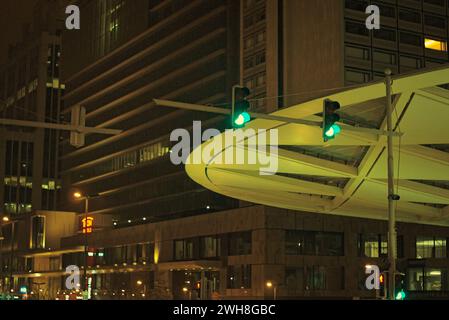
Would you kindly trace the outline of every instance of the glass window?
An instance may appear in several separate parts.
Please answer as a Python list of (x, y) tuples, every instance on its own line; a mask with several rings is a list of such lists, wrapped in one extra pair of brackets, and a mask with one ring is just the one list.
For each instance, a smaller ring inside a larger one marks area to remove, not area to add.
[(373, 53), (373, 60), (376, 62), (387, 64), (396, 64), (397, 62), (396, 63), (397, 58), (395, 53), (391, 53), (382, 51), (375, 50)]
[(306, 231), (287, 230), (285, 240), (285, 249), (287, 255), (307, 255), (330, 256), (343, 256), (344, 252), (343, 233), (326, 232)]
[(32, 233), (31, 249), (44, 249), (45, 247), (45, 217), (41, 216), (36, 216), (32, 218), (32, 230), (31, 235)]
[(202, 237), (200, 240), (200, 244), (201, 248), (200, 251), (200, 257), (203, 258), (212, 258), (219, 257), (220, 255), (220, 239), (214, 236), (209, 236), (207, 237)]
[(345, 74), (345, 80), (350, 83), (365, 83), (370, 81), (371, 79), (371, 72), (363, 70), (353, 69), (346, 69)]
[(404, 44), (420, 47), (422, 47), (422, 39), (420, 35), (410, 33), (402, 32), (400, 34), (400, 42)]
[(432, 237), (420, 236), (422, 237), (417, 237), (416, 242), (416, 258), (420, 259), (433, 258), (447, 258), (447, 248), (446, 244), (448, 239), (441, 237)]
[[(363, 257), (378, 258), (382, 256), (386, 256), (388, 253), (388, 240), (386, 235), (382, 234), (383, 235), (377, 234), (359, 234), (358, 246), (359, 250), (359, 255)], [(398, 236), (397, 240), (397, 244), (398, 256), (402, 256), (402, 237)]]
[(251, 265), (236, 265), (234, 266), (228, 266), (227, 273), (227, 289), (251, 289)]
[(419, 12), (415, 11), (400, 9), (399, 14), (399, 19), (405, 21), (415, 23), (421, 23), (421, 15)]
[(352, 46), (348, 45), (346, 46), (345, 47), (345, 53), (346, 57), (357, 58), (357, 59), (366, 60), (370, 60), (370, 50), (367, 48)]
[(350, 33), (364, 36), (368, 36), (369, 34), (369, 32), (364, 22), (348, 21), (346, 21), (345, 25), (345, 29), (347, 33)]
[(435, 238), (435, 258), (446, 258), (447, 256), (446, 241), (448, 240), (445, 238)]
[(293, 292), (298, 291), (303, 291), (304, 287), (304, 278), (303, 280), (304, 269), (302, 268), (287, 268), (285, 272), (285, 283), (288, 290)]
[(425, 38), (425, 48), (428, 49), (438, 51), (447, 52), (447, 42), (445, 41), (428, 38)]
[(175, 256), (175, 260), (192, 260), (194, 257), (194, 240), (192, 239), (188, 239), (186, 240), (176, 240), (174, 243)]
[(443, 290), (443, 279), (446, 280), (446, 273), (444, 270), (440, 269), (436, 269), (426, 268), (425, 271), (425, 291), (439, 291)]
[(443, 268), (424, 268), (412, 268), (408, 269), (407, 275), (407, 286), (408, 290), (413, 291), (446, 291), (448, 288), (448, 270)]
[(325, 290), (326, 288), (326, 268), (321, 266), (313, 266), (311, 267), (307, 267), (306, 270), (307, 275), (306, 276), (306, 284), (305, 289), (309, 291), (318, 290)]
[(252, 233), (250, 232), (243, 232), (241, 233), (234, 233), (229, 235), (229, 254), (230, 256), (237, 255), (247, 255), (251, 254), (252, 240)]

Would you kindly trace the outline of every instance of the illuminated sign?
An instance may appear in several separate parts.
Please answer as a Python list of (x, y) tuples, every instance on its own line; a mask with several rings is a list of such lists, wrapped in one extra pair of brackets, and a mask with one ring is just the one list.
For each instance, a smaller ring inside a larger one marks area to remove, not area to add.
[(86, 217), (82, 219), (82, 233), (85, 234), (89, 234), (93, 232), (93, 226), (94, 218), (92, 217)]

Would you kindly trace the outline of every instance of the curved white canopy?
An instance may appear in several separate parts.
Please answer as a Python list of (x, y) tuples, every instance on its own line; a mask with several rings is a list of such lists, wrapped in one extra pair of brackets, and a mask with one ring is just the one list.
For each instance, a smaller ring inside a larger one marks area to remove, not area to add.
[[(248, 124), (246, 128), (257, 129), (278, 129), (279, 146), (278, 157), (278, 170), (276, 175), (260, 175), (261, 163), (220, 164), (213, 161), (224, 152), (224, 148), (203, 156), (201, 163), (193, 164), (192, 158), (197, 149), (189, 157), (186, 169), (189, 176), (198, 183), (215, 192), (238, 199), (276, 207), (313, 212), (369, 218), (387, 219), (387, 178), (386, 137), (373, 134), (360, 133), (343, 129), (337, 138), (326, 143), (322, 140), (320, 128), (309, 126), (256, 119)], [(394, 78), (393, 87), (393, 123), (396, 131), (404, 133), (401, 139), (395, 137), (395, 176), (401, 200), (397, 202), (397, 217), (399, 221), (449, 226), (449, 91), (439, 86), (449, 82), (449, 67)], [(275, 115), (308, 120), (321, 121), (323, 99), (327, 98), (340, 102), (342, 121), (349, 125), (356, 123), (362, 126), (386, 130), (385, 109), (385, 83), (379, 82), (344, 91), (277, 111)], [(265, 150), (248, 150), (248, 142), (242, 148), (257, 155)], [(201, 148), (211, 147), (212, 139), (203, 144)], [(243, 146), (232, 145), (233, 150)], [(219, 139), (225, 139), (223, 133)]]

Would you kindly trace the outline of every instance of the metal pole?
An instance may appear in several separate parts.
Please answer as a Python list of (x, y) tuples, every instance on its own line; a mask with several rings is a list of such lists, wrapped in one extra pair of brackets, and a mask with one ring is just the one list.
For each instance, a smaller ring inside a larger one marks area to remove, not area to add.
[[(387, 138), (388, 166), (388, 216), (389, 218), (388, 223), (389, 227), (388, 230), (388, 249), (389, 271), (388, 287), (389, 297), (390, 300), (394, 300), (395, 286), (396, 262), (396, 222), (395, 203), (396, 197), (394, 193), (394, 174), (393, 151), (393, 136), (389, 134)], [(393, 132), (392, 118), (391, 83), (391, 69), (385, 69), (386, 91), (386, 104), (387, 132)]]
[(3, 264), (3, 222), (4, 221), (0, 220), (0, 283), (1, 287), (0, 294), (4, 292), (5, 289), (4, 284)]
[(83, 230), (84, 234), (84, 277), (83, 275), (84, 281), (84, 290), (87, 291), (88, 289), (87, 269), (88, 263), (88, 251), (87, 226), (87, 222), (89, 206), (89, 198), (87, 195), (85, 198), (85, 225)]
[[(165, 100), (153, 99), (157, 105), (181, 109), (188, 110), (212, 113), (224, 115), (233, 115), (233, 109), (229, 110), (229, 108), (221, 108), (201, 105)], [(297, 124), (309, 126), (320, 127), (322, 126), (322, 122), (298, 119), (270, 114), (266, 114), (254, 112), (248, 112), (253, 120), (254, 118), (276, 121), (292, 124)], [(347, 125), (342, 124), (342, 130), (363, 133), (379, 135), (388, 135), (387, 131), (375, 129), (359, 127), (355, 127)], [(402, 136), (404, 133), (392, 132), (391, 135), (396, 136)], [(233, 88), (233, 96), (235, 90)]]
[(236, 97), (235, 92), (238, 87), (241, 87), (238, 85), (234, 85), (232, 88), (232, 100), (231, 105), (232, 103), (231, 109), (232, 107), (231, 112), (231, 122), (232, 122), (234, 118), (235, 108), (235, 101)]
[(29, 127), (50, 129), (71, 131), (75, 132), (84, 133), (93, 133), (109, 135), (117, 135), (123, 132), (122, 130), (94, 127), (88, 127), (69, 125), (42, 122), (28, 121), (24, 120), (6, 119), (0, 118), (0, 125)]
[(274, 299), (276, 302), (277, 298), (277, 286), (274, 286)]
[(13, 266), (14, 248), (15, 228), (15, 223), (16, 222), (12, 221), (11, 226), (11, 239), (10, 243), (11, 245), (10, 252), (9, 271), (9, 293), (14, 289), (13, 276)]

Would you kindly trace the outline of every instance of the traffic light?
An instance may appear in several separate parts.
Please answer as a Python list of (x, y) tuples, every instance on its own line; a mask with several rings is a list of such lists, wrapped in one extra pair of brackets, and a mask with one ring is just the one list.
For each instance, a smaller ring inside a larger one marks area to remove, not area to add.
[[(85, 126), (86, 116), (86, 109), (83, 107), (79, 105), (76, 106), (71, 109), (71, 125), (74, 126), (79, 127), (83, 127)], [(70, 144), (75, 147), (78, 148), (83, 147), (85, 143), (85, 133), (80, 133), (75, 131), (71, 131), (70, 136)]]
[(323, 104), (323, 122), (322, 127), (323, 131), (322, 131), (324, 142), (328, 141), (335, 138), (340, 132), (341, 130), (340, 126), (336, 122), (340, 121), (340, 116), (335, 112), (340, 109), (340, 105), (338, 102), (326, 99)]
[(395, 300), (405, 300), (407, 295), (406, 293), (405, 278), (405, 274), (401, 273), (399, 273), (395, 275)]
[(385, 300), (387, 297), (387, 288), (386, 283), (387, 285), (387, 274), (383, 272), (379, 276), (379, 289), (377, 292), (377, 298)]
[(250, 90), (246, 87), (234, 86), (232, 94), (232, 128), (241, 128), (245, 126), (245, 124), (251, 120), (248, 110), (250, 108), (250, 104), (247, 100), (247, 98), (250, 94)]

